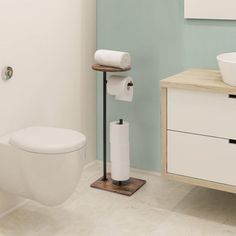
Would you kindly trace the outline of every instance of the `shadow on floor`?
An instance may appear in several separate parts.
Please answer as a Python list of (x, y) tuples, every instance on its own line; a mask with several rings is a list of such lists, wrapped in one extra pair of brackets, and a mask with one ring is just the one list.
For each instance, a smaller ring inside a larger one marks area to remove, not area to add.
[(215, 222), (232, 226), (236, 226), (236, 194), (229, 193), (200, 187), (196, 187), (191, 191), (174, 207), (173, 211), (178, 213), (195, 217)]

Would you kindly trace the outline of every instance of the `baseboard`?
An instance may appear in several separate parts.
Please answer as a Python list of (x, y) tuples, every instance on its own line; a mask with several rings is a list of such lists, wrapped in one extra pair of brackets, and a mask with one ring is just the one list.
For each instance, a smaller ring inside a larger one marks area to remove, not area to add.
[[(160, 177), (161, 175), (161, 173), (157, 171), (151, 171), (140, 169), (135, 168), (131, 168), (131, 171), (136, 172), (137, 172), (150, 175), (154, 175)], [(84, 169), (88, 168), (94, 165), (102, 165), (103, 162), (100, 160), (95, 160), (91, 162), (86, 165), (85, 165)], [(107, 164), (108, 168), (112, 167), (111, 166), (111, 164), (109, 161)]]
[(97, 160), (94, 160), (90, 162), (86, 164), (85, 163), (84, 169), (86, 169), (97, 164), (98, 164)]
[(146, 174), (150, 175), (154, 175), (160, 177), (161, 175), (161, 173), (157, 171), (150, 171), (142, 169), (132, 168), (131, 167), (131, 171), (134, 171)]

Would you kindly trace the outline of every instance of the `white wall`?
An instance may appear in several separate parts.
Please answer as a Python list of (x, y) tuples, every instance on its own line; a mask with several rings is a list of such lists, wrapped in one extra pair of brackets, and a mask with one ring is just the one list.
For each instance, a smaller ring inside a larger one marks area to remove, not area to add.
[(81, 131), (87, 136), (88, 144), (87, 161), (95, 160), (96, 154), (96, 98), (96, 85), (95, 73), (91, 71), (90, 66), (93, 61), (93, 56), (96, 46), (96, 1), (72, 0), (40, 0), (36, 1), (30, 0), (0, 0), (0, 72), (4, 66), (12, 66), (14, 69), (14, 77), (9, 81), (0, 81), (0, 135), (25, 127), (33, 125), (47, 125), (75, 129)]

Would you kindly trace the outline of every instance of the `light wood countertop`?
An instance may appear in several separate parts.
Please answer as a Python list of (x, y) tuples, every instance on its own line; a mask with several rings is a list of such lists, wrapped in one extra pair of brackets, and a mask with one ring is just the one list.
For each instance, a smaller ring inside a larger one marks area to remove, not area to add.
[(162, 80), (160, 81), (161, 88), (174, 88), (185, 89), (196, 90), (212, 92), (221, 93), (235, 94), (236, 96), (236, 87), (233, 87), (226, 84), (222, 81), (222, 77), (220, 72), (216, 70), (190, 69), (192, 70), (189, 70)]

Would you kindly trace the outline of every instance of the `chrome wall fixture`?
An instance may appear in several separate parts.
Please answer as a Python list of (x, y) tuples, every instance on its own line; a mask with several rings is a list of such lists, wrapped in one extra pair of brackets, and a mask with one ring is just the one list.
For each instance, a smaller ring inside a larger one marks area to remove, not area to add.
[(13, 68), (9, 66), (6, 66), (2, 71), (2, 79), (4, 80), (8, 80), (12, 78), (14, 73)]

